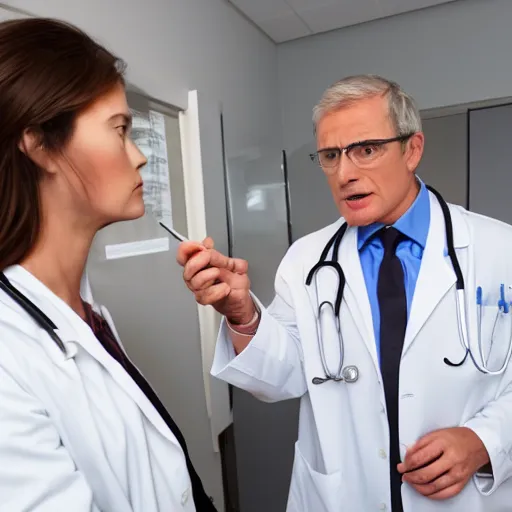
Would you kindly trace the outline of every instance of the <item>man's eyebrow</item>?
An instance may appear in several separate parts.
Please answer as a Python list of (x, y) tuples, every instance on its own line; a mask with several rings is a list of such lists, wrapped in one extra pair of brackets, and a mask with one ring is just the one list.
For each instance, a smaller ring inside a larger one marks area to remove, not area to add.
[(375, 142), (378, 142), (382, 139), (378, 139), (375, 138), (371, 139), (365, 139), (356, 141), (351, 143), (346, 146), (329, 146), (316, 150), (319, 151), (334, 150), (351, 148), (357, 146), (363, 145)]

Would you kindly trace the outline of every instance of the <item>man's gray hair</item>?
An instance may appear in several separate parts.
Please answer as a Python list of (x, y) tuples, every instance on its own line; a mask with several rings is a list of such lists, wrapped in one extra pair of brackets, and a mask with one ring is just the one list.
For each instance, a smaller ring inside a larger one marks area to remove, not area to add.
[(408, 135), (422, 130), (420, 114), (414, 100), (402, 90), (398, 84), (377, 75), (358, 75), (344, 78), (334, 84), (325, 91), (320, 101), (313, 109), (313, 122), (316, 130), (318, 123), (324, 115), (334, 112), (359, 100), (381, 95), (387, 96), (389, 108), (389, 114), (396, 131), (396, 136)]

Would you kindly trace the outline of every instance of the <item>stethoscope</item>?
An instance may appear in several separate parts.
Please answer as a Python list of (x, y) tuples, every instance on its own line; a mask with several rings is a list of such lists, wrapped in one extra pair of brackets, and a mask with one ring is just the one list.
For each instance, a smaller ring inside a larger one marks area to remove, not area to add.
[(56, 332), (57, 328), (56, 326), (48, 316), (28, 298), (13, 285), (8, 279), (3, 272), (0, 272), (0, 287), (9, 297), (26, 311), (31, 317), (51, 338), (55, 342), (62, 352), (66, 353), (64, 344)]
[[(353, 383), (359, 379), (359, 368), (353, 365), (344, 367), (344, 342), (339, 317), (346, 279), (342, 268), (337, 259), (340, 245), (348, 226), (344, 222), (325, 246), (317, 263), (311, 268), (306, 280), (307, 287), (315, 280), (316, 295), (318, 297), (317, 275), (319, 270), (326, 267), (334, 269), (338, 278), (338, 287), (334, 303), (328, 300), (319, 301), (317, 312), (317, 336), (318, 346), (321, 362), (325, 376), (312, 378), (313, 384), (320, 384), (329, 381)], [(426, 186), (428, 190), (434, 194), (440, 205), (444, 219), (446, 236), (447, 250), (456, 278), (456, 295), (457, 317), (460, 342), (465, 352), (464, 356), (460, 362), (454, 364), (446, 356), (443, 360), (446, 365), (453, 367), (458, 367), (463, 365), (469, 356), (477, 370), (484, 374), (491, 375), (501, 375), (507, 368), (512, 355), (512, 330), (510, 338), (508, 350), (502, 365), (497, 371), (489, 369), (486, 362), (482, 342), (481, 330), (482, 316), (482, 301), (478, 302), (478, 291), (477, 296), (478, 313), (477, 317), (478, 329), (477, 343), (479, 352), (482, 362), (477, 361), (470, 346), (465, 303), (465, 285), (463, 275), (455, 251), (452, 220), (448, 205), (439, 192), (430, 186)], [(339, 363), (334, 373), (329, 367), (326, 359), (322, 327), (322, 315), (329, 310), (334, 317), (338, 339), (339, 349)], [(500, 306), (497, 315), (506, 311), (506, 306)], [(326, 260), (331, 251), (331, 260)], [(496, 317), (492, 337), (497, 321)]]

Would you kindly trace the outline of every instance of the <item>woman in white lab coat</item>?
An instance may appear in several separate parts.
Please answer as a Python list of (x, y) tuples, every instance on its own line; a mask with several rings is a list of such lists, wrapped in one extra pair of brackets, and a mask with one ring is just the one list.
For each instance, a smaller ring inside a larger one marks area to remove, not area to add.
[(191, 464), (182, 435), (146, 381), (125, 355), (108, 312), (80, 289), (89, 248), (97, 230), (110, 223), (138, 218), (144, 213), (140, 168), (146, 160), (130, 139), (130, 115), (125, 94), (122, 62), (75, 27), (47, 19), (29, 19), (0, 23), (0, 267), (0, 500), (0, 510), (7, 512), (101, 511), (106, 512), (211, 511), (215, 510)]

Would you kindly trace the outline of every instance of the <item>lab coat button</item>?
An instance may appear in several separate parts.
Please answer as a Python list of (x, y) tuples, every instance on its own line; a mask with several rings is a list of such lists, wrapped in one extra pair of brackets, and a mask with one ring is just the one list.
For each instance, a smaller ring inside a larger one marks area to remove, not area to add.
[(385, 450), (380, 448), (379, 453), (380, 458), (385, 459), (387, 458), (387, 454)]
[(188, 501), (190, 494), (190, 489), (187, 488), (183, 493), (182, 495), (181, 504), (184, 506)]
[(385, 503), (381, 503), (379, 509), (383, 511), (387, 509), (387, 507)]

